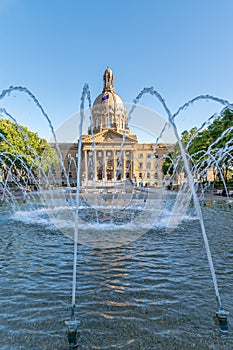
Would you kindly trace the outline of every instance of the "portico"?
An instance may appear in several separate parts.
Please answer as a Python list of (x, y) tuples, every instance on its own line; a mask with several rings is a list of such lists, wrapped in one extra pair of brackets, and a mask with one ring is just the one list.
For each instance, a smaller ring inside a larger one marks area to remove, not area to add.
[(85, 184), (89, 181), (103, 181), (101, 182), (132, 180), (134, 179), (134, 155), (136, 150), (137, 140), (136, 136), (132, 135), (125, 136), (124, 145), (122, 145), (122, 134), (110, 129), (108, 129), (103, 132), (94, 135), (94, 140), (92, 136), (84, 135), (82, 145), (84, 163), (82, 172), (83, 176), (82, 180)]

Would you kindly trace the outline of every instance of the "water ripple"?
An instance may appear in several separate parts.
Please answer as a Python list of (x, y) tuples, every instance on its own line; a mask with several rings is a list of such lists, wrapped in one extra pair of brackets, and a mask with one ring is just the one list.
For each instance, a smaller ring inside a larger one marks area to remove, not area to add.
[[(81, 336), (79, 349), (168, 350), (193, 349), (197, 350), (204, 349), (229, 350), (233, 349), (232, 325), (233, 319), (232, 295), (233, 291), (232, 281), (233, 271), (233, 238), (232, 234), (233, 218), (223, 204), (219, 212), (219, 203), (211, 203), (203, 210), (224, 308), (230, 312), (229, 321), (229, 332), (222, 337), (218, 326), (213, 318), (216, 310), (215, 296), (199, 225), (198, 220), (186, 221), (183, 225), (172, 232), (165, 234), (163, 230), (154, 229), (128, 246), (105, 249), (96, 249), (82, 245), (78, 246), (77, 291), (77, 315), (81, 322), (80, 328)], [(0, 326), (1, 350), (67, 350), (66, 327), (63, 322), (68, 319), (70, 312), (73, 251), (73, 243), (59, 232), (36, 224), (29, 225), (4, 217), (1, 238), (0, 274), (1, 322)]]

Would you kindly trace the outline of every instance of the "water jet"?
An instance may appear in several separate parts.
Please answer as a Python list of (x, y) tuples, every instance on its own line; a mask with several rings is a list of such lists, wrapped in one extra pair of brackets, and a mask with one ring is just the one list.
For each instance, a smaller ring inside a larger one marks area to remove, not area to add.
[[(47, 221), (43, 216), (47, 210), (48, 216), (54, 221), (57, 228), (65, 231), (64, 225), (72, 223), (69, 228), (70, 235), (66, 235), (74, 241), (73, 271), (71, 319), (66, 322), (68, 343), (70, 349), (78, 348), (80, 323), (75, 316), (76, 280), (77, 266), (78, 242), (103, 249), (118, 247), (122, 244), (134, 241), (143, 235), (139, 231), (143, 229), (145, 234), (151, 227), (155, 236), (159, 230), (159, 226), (162, 220), (166, 221), (165, 227), (168, 238), (172, 230), (180, 225), (188, 208), (191, 196), (193, 195), (196, 211), (201, 224), (201, 228), (204, 240), (218, 304), (218, 310), (215, 314), (222, 330), (227, 330), (229, 312), (223, 310), (213, 263), (200, 206), (199, 199), (196, 194), (192, 176), (188, 176), (189, 188), (177, 193), (169, 193), (164, 188), (154, 189), (139, 188), (135, 185), (125, 181), (117, 185), (113, 181), (106, 189), (101, 183), (93, 182), (93, 186), (89, 189), (81, 183), (81, 149), (82, 139), (80, 135), (78, 144), (78, 160), (72, 159), (73, 163), (70, 162), (68, 172), (65, 169), (62, 158), (59, 152), (60, 170), (64, 171), (68, 190), (60, 189), (52, 190), (46, 187), (50, 185), (48, 177), (40, 168), (41, 176), (38, 180), (33, 176), (31, 168), (26, 169), (37, 189), (36, 193), (30, 192), (26, 194), (24, 205), (19, 205), (19, 199), (13, 195), (14, 191), (10, 188), (7, 176), (0, 188), (3, 199), (11, 201), (15, 210), (22, 213), (24, 208), (26, 214), (23, 218), (32, 216), (31, 224), (36, 225), (36, 217)], [(215, 164), (216, 168), (220, 169), (221, 161), (230, 148), (218, 152), (218, 161), (212, 158), (213, 144), (203, 156), (203, 163), (206, 156), (208, 164)], [(150, 272), (153, 276), (154, 270), (167, 274), (168, 269), (160, 270), (160, 266), (153, 265), (155, 257), (154, 251), (142, 258), (145, 264), (141, 270), (144, 274), (145, 266), (149, 269), (152, 262), (153, 268)], [(125, 263), (117, 265), (121, 258), (113, 262), (113, 269), (118, 278), (116, 283), (121, 282), (121, 278), (129, 281), (128, 286), (132, 282), (127, 275), (127, 271), (123, 271), (122, 277), (117, 275)], [(77, 190), (73, 192), (69, 184), (69, 174), (72, 164), (76, 165), (77, 185)], [(91, 107), (90, 94), (87, 84), (85, 85), (82, 97), (80, 131), (82, 136), (84, 100), (86, 96)], [(151, 88), (144, 91), (155, 95), (165, 107), (172, 125), (177, 114), (171, 114), (160, 95)], [(6, 169), (10, 173), (13, 166), (15, 161), (19, 162), (24, 165), (23, 160), (17, 154)], [(189, 175), (188, 160), (192, 165), (192, 158), (187, 159), (187, 152), (185, 148), (182, 152), (183, 159), (186, 159), (186, 170)], [(99, 290), (105, 285), (106, 294), (110, 288), (106, 285), (103, 270), (100, 274), (102, 281)], [(96, 147), (94, 134), (91, 126), (91, 150), (95, 151)], [(20, 187), (21, 183), (15, 174), (11, 174), (15, 187)], [(29, 93), (27, 89), (10, 87), (9, 93), (16, 91)], [(124, 132), (119, 157), (121, 157), (127, 136)], [(198, 173), (204, 163), (199, 166), (193, 166), (192, 171)], [(165, 249), (165, 253), (156, 259), (166, 259), (169, 250)], [(111, 319), (112, 315), (102, 314), (104, 321)], [(173, 203), (167, 212), (164, 203), (166, 202)], [(48, 121), (48, 117), (38, 103), (34, 97), (35, 101)], [(134, 258), (132, 253), (128, 258), (128, 267)], [(116, 172), (120, 172), (122, 163), (118, 162)], [(90, 164), (93, 168), (99, 159), (94, 159)], [(202, 200), (207, 211), (208, 209), (204, 197), (205, 187)], [(227, 101), (218, 99), (217, 102), (227, 105)], [(104, 308), (106, 303), (100, 301), (99, 305)], [(116, 286), (112, 286), (113, 291), (109, 298), (113, 296)], [(121, 254), (121, 250), (117, 251), (113, 249), (116, 255)], [(38, 204), (40, 200), (45, 208), (41, 208)], [(24, 188), (28, 185), (28, 181), (24, 181)], [(133, 302), (137, 303), (139, 299), (135, 297)], [(108, 269), (107, 276), (111, 274), (111, 269)], [(5, 93), (1, 93), (0, 98), (5, 97)], [(90, 274), (89, 279), (97, 277)], [(124, 169), (129, 171), (130, 164)], [(155, 244), (152, 238), (149, 244)], [(142, 262), (138, 256), (138, 265)], [(130, 290), (137, 296), (137, 291)], [(109, 254), (105, 252), (104, 260)], [(108, 305), (108, 313), (110, 308), (111, 301)], [(94, 270), (95, 266), (87, 266)], [(125, 285), (121, 290), (128, 289)], [(4, 154), (5, 159), (10, 155)], [(151, 219), (155, 211), (157, 214)], [(99, 251), (94, 251), (97, 256)], [(156, 278), (152, 283), (157, 283)], [(144, 276), (147, 282), (148, 276)], [(87, 305), (93, 305), (90, 301)], [(44, 179), (43, 185), (40, 180)], [(169, 210), (170, 216), (166, 215)], [(193, 232), (194, 237), (197, 232)], [(179, 234), (177, 239), (181, 239)], [(140, 248), (141, 253), (144, 248)], [(185, 275), (186, 271), (181, 271)], [(172, 276), (168, 276), (168, 281)], [(96, 287), (99, 283), (97, 279)], [(204, 97), (210, 99), (210, 96)], [(0, 156), (3, 158), (3, 152)], [(180, 217), (176, 214), (182, 214)], [(183, 108), (187, 107), (188, 103)]]

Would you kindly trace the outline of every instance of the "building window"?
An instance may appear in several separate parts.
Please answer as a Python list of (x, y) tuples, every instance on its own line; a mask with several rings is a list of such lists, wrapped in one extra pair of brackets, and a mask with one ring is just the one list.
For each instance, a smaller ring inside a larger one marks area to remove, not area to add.
[(102, 156), (102, 151), (98, 151), (98, 152), (97, 154), (100, 159)]
[(154, 173), (154, 179), (158, 179), (158, 173)]
[(142, 173), (140, 171), (139, 176), (139, 178), (142, 178)]
[(108, 157), (112, 156), (112, 151), (107, 151), (107, 155)]
[(130, 156), (130, 151), (126, 151), (125, 154), (126, 156)]
[(155, 158), (158, 158), (159, 157), (158, 154), (155, 154)]
[(121, 167), (122, 166), (122, 162), (121, 159), (118, 158), (117, 163), (117, 168)]
[(130, 161), (126, 161), (126, 168), (129, 169), (130, 167)]
[(69, 172), (69, 178), (72, 178), (72, 172)]
[(151, 178), (149, 171), (147, 174), (147, 178), (150, 179), (150, 176)]
[(116, 151), (116, 155), (119, 157), (121, 153), (121, 151)]
[(149, 161), (147, 164), (147, 169), (151, 169), (151, 163)]
[(139, 153), (138, 156), (139, 159), (142, 159), (143, 158), (143, 154), (141, 153)]
[(143, 167), (143, 163), (139, 163), (139, 168), (142, 169)]
[(107, 166), (110, 167), (112, 166), (112, 161), (110, 159), (107, 163)]
[(150, 159), (151, 158), (151, 154), (147, 154), (147, 158)]
[(90, 151), (88, 153), (89, 157), (92, 157), (93, 153), (94, 152)]
[(71, 158), (71, 154), (68, 154), (67, 158), (68, 157), (69, 160)]

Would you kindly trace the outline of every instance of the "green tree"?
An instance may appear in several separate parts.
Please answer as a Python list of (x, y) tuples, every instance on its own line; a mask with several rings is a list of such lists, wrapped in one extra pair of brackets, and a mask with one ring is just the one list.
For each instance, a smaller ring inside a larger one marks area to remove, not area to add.
[(223, 112), (223, 114), (219, 116), (205, 129), (197, 133), (197, 134), (192, 141), (189, 146), (187, 150), (191, 156), (194, 163), (199, 172), (208, 167), (216, 168), (219, 172), (220, 168), (226, 182), (227, 180), (229, 168), (231, 169), (233, 164), (232, 162), (233, 150), (232, 152), (233, 142), (233, 112), (228, 109)]
[(168, 175), (166, 174), (172, 175), (173, 173), (174, 168), (173, 164), (172, 153), (169, 153), (165, 159), (162, 165), (162, 171), (164, 175)]
[[(168, 156), (165, 160), (162, 167), (163, 174), (166, 175), (168, 174), (172, 176), (176, 173), (180, 173), (183, 169), (183, 161), (181, 157), (180, 147), (179, 146), (178, 142), (176, 142), (174, 146), (174, 149), (172, 153), (168, 154)], [(181, 140), (184, 147), (185, 148), (191, 139), (197, 132), (197, 128), (195, 127), (188, 131), (186, 130), (182, 132), (181, 136)]]
[[(202, 130), (199, 130), (195, 127), (188, 131), (186, 130), (181, 133), (181, 140), (190, 162), (190, 166), (195, 176), (204, 176), (210, 167), (219, 174), (221, 172), (227, 182), (229, 168), (232, 173), (233, 165), (233, 112), (227, 108), (223, 113), (216, 118), (208, 127)], [(178, 143), (176, 143), (173, 151), (169, 158), (167, 158), (164, 164), (163, 170), (165, 174), (172, 169), (173, 171), (181, 172), (183, 168), (183, 162), (180, 155), (180, 151)]]
[(2, 179), (6, 177), (9, 171), (19, 178), (24, 179), (31, 175), (35, 176), (38, 169), (42, 170), (44, 172), (48, 172), (51, 167), (57, 162), (56, 152), (52, 149), (45, 139), (40, 138), (38, 134), (31, 131), (26, 127), (15, 123), (8, 119), (0, 119), (0, 166), (2, 175)]

